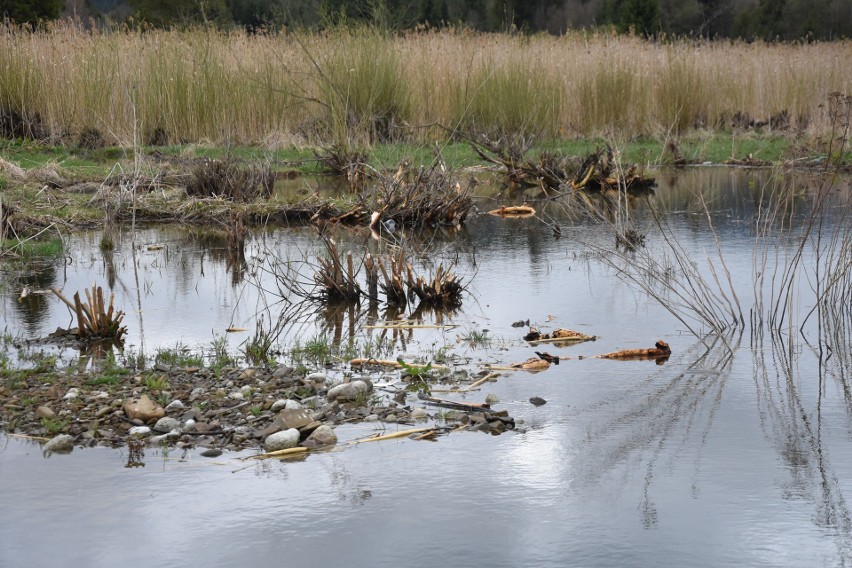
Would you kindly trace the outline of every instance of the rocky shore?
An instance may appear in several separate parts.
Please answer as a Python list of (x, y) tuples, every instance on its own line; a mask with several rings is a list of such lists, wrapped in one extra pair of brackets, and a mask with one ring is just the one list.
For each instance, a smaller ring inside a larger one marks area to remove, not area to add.
[[(335, 372), (308, 371), (283, 365), (269, 368), (171, 368), (160, 365), (149, 371), (124, 374), (119, 381), (108, 381), (98, 374), (78, 373), (24, 374), (6, 381), (0, 389), (0, 431), (44, 440), (44, 451), (63, 452), (79, 446), (209, 448), (212, 455), (220, 451), (254, 449), (270, 452), (299, 446), (307, 448), (330, 447), (338, 442), (333, 428), (345, 423), (372, 422), (411, 426), (439, 422), (447, 429), (468, 429), (498, 434), (515, 428), (515, 422), (506, 411), (493, 410), (489, 404), (434, 404), (434, 399), (416, 391), (405, 372), (377, 368)], [(477, 379), (466, 371), (444, 372), (433, 379), (453, 389), (463, 382)]]

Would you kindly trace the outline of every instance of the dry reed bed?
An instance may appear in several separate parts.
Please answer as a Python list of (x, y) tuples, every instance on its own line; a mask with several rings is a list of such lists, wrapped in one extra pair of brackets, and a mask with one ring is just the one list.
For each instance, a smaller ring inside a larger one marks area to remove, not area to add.
[(786, 110), (793, 126), (817, 135), (827, 128), (820, 105), (832, 91), (852, 92), (852, 41), (805, 44), (681, 41), (659, 45), (631, 37), (576, 33), (564, 36), (509, 36), (446, 31), (386, 37), (366, 30), (250, 36), (239, 32), (91, 32), (60, 24), (37, 33), (0, 27), (0, 107), (38, 119), (54, 136), (77, 134), (87, 128), (99, 128), (109, 142), (127, 145), (153, 137), (162, 128), (170, 142), (203, 141), (280, 145), (295, 142), (359, 142), (401, 138), (423, 141), (445, 134), (436, 124), (495, 133), (518, 132), (543, 136), (662, 135), (695, 127), (727, 125), (738, 111), (761, 121)]

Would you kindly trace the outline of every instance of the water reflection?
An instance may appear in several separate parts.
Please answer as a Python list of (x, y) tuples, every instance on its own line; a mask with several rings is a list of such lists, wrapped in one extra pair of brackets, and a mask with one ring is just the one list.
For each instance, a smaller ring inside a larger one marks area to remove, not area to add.
[(833, 536), (837, 547), (839, 564), (845, 566), (852, 564), (852, 518), (844, 496), (841, 478), (831, 465), (830, 452), (824, 443), (840, 420), (845, 421), (847, 432), (852, 428), (852, 421), (844, 371), (840, 372), (841, 381), (839, 385), (844, 392), (845, 412), (839, 416), (832, 410), (827, 391), (828, 368), (824, 360), (819, 360), (817, 377), (807, 370), (810, 365), (802, 366), (800, 350), (790, 340), (779, 335), (773, 335), (767, 339), (761, 336), (754, 339), (754, 377), (761, 428), (767, 441), (785, 465), (789, 478), (781, 484), (782, 498), (814, 505), (813, 523)]
[(644, 528), (651, 528), (659, 522), (658, 508), (655, 503), (654, 492), (664, 490), (653, 486), (662, 459), (672, 460), (689, 448), (694, 452), (693, 463), (694, 471), (692, 493), (699, 491), (698, 480), (702, 465), (702, 451), (713, 426), (740, 339), (734, 336), (728, 340), (733, 350), (720, 339), (707, 339), (706, 344), (701, 341), (677, 358), (684, 368), (671, 376), (664, 372), (652, 374), (633, 387), (606, 399), (578, 410), (579, 418), (589, 420), (584, 430), (585, 444), (595, 448), (594, 453), (572, 463), (572, 491), (580, 491), (586, 486), (598, 485), (602, 475), (632, 475), (640, 471), (643, 479), (639, 508)]

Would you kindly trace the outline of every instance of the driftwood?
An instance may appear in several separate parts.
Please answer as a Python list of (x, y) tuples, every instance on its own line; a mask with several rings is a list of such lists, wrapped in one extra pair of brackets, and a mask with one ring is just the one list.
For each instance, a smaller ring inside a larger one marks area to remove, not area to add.
[(535, 353), (540, 359), (552, 364), (559, 364), (561, 357), (552, 355), (546, 352), (541, 352), (535, 351)]
[(125, 312), (114, 309), (114, 295), (110, 294), (108, 307), (106, 306), (102, 288), (93, 285), (91, 292), (86, 288), (85, 293), (88, 303), (83, 303), (80, 298), (79, 292), (75, 292), (73, 303), (69, 300), (56, 288), (51, 288), (52, 292), (70, 308), (76, 314), (78, 325), (78, 330), (77, 334), (80, 339), (112, 339), (120, 342), (128, 329), (121, 325)]
[(531, 358), (525, 361), (511, 364), (511, 368), (524, 370), (532, 372), (537, 372), (545, 370), (550, 367), (550, 363), (546, 360), (537, 357), (535, 358)]
[(305, 453), (309, 451), (309, 448), (305, 447), (295, 447), (251, 456), (243, 459), (248, 460), (259, 460), (293, 455)]
[(501, 206), (500, 208), (489, 211), (488, 214), (505, 218), (526, 218), (535, 216), (536, 210), (532, 207), (524, 205), (522, 206)]
[(490, 410), (491, 408), (490, 404), (467, 403), (435, 398), (420, 392), (417, 397), (424, 402), (430, 404), (458, 410), (475, 411)]
[(532, 344), (551, 342), (574, 342), (595, 341), (597, 337), (584, 334), (576, 331), (563, 328), (559, 328), (548, 334), (542, 334), (536, 327), (531, 327), (529, 333), (524, 336), (524, 339)]
[[(397, 368), (403, 368), (402, 364), (395, 360), (382, 360), (367, 358), (356, 358), (351, 360), (350, 361), (350, 365), (355, 366), (373, 365), (382, 366), (387, 366)], [(444, 365), (433, 365), (429, 368), (434, 369), (448, 369), (448, 367)]]
[(645, 359), (664, 360), (669, 358), (671, 354), (670, 346), (664, 340), (658, 340), (654, 348), (636, 349), (628, 349), (594, 356), (594, 358), (607, 359), (633, 360), (638, 359)]
[(410, 429), (384, 435), (376, 435), (355, 440), (349, 443), (353, 444), (380, 441), (410, 436), (410, 435), (434, 430), (437, 429), (430, 427), (420, 428)]

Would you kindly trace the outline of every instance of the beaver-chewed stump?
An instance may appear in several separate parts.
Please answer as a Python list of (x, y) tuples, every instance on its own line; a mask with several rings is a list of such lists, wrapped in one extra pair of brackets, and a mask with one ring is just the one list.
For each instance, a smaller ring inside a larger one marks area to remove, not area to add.
[(444, 268), (443, 264), (439, 265), (437, 269), (429, 279), (422, 276), (415, 277), (411, 265), (407, 264), (408, 279), (407, 283), (410, 290), (420, 301), (422, 305), (451, 308), (461, 305), (464, 288), (460, 278), (456, 273)]
[(77, 337), (82, 340), (90, 340), (110, 339), (120, 342), (127, 331), (126, 327), (121, 325), (124, 315), (123, 311), (114, 309), (114, 295), (110, 294), (108, 308), (105, 302), (102, 288), (94, 285), (90, 291), (86, 288), (85, 293), (88, 303), (81, 302), (79, 292), (75, 292), (72, 303), (57, 288), (51, 288), (52, 292), (61, 300), (76, 314), (78, 323)]

